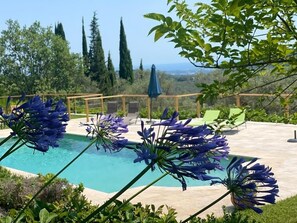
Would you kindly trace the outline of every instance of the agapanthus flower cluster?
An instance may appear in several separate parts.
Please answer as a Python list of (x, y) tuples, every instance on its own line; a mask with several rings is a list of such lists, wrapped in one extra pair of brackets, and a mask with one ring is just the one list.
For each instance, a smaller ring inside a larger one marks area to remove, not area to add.
[(125, 147), (128, 142), (128, 140), (123, 137), (121, 133), (127, 133), (128, 131), (127, 125), (123, 123), (123, 118), (119, 117), (114, 117), (110, 115), (97, 114), (97, 118), (96, 119), (92, 118), (90, 124), (83, 124), (81, 125), (87, 126), (86, 131), (87, 131), (87, 135), (91, 137), (92, 139), (96, 138), (96, 146), (98, 150), (102, 148), (106, 151), (115, 152), (119, 151), (123, 148)]
[[(12, 130), (11, 134), (19, 137), (27, 146), (40, 151), (45, 152), (51, 147), (58, 147), (58, 142), (64, 135), (67, 123), (66, 123), (69, 119), (66, 108), (62, 101), (55, 103), (50, 99), (45, 102), (43, 102), (39, 96), (35, 96), (31, 99), (24, 103), (25, 98), (24, 94), (19, 100), (17, 104), (12, 110), (10, 114), (5, 114), (2, 108), (0, 110), (0, 115), (3, 122)], [(8, 100), (7, 106), (9, 103), (9, 98)]]
[(262, 213), (262, 210), (255, 205), (264, 205), (267, 203), (274, 204), (279, 191), (278, 186), (273, 173), (270, 168), (258, 163), (254, 163), (258, 160), (255, 158), (248, 162), (241, 158), (234, 157), (230, 163), (227, 168), (227, 178), (213, 183), (220, 183), (226, 186), (231, 193), (232, 199), (234, 204), (236, 208), (243, 209), (251, 208), (258, 213)]
[[(216, 170), (223, 170), (220, 164), (220, 160), (227, 157), (229, 152), (229, 148), (226, 140), (224, 136), (214, 134), (206, 125), (194, 127), (188, 125), (191, 120), (190, 119), (183, 123), (177, 121), (178, 113), (174, 112), (170, 119), (164, 120), (169, 110), (165, 109), (160, 122), (151, 125), (149, 128), (145, 128), (143, 121), (141, 124), (141, 129), (138, 133), (143, 141), (136, 145), (136, 152), (138, 156), (134, 162), (139, 162), (143, 161), (147, 164), (152, 166), (152, 170), (157, 166), (162, 171), (168, 172), (172, 176), (180, 181), (184, 190), (187, 188), (186, 177), (204, 181), (215, 179), (215, 177), (209, 175), (209, 171)], [(157, 127), (157, 133), (155, 130)]]

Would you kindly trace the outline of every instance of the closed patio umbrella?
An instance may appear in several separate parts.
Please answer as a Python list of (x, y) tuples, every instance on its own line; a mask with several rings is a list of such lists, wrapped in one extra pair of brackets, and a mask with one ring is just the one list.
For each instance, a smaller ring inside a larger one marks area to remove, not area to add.
[(152, 100), (153, 98), (157, 98), (162, 92), (162, 90), (159, 81), (156, 71), (156, 68), (154, 64), (153, 64), (151, 68), (150, 80), (148, 88), (148, 95), (150, 98), (150, 120), (151, 122), (152, 105)]

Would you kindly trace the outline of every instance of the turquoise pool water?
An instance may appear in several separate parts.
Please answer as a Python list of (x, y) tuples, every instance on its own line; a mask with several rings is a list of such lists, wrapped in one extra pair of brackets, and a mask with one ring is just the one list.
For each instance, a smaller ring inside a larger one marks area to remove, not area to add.
[[(111, 154), (102, 150), (97, 151), (94, 145), (86, 152), (64, 172), (59, 176), (67, 179), (74, 184), (83, 183), (85, 187), (90, 188), (108, 193), (118, 191), (143, 169), (146, 165), (143, 163), (132, 163), (136, 156), (134, 152), (127, 150), (123, 150), (118, 153)], [(83, 136), (80, 136), (67, 134), (64, 139), (60, 143), (60, 147), (56, 148), (50, 148), (48, 152), (44, 153), (38, 152), (26, 147), (25, 146), (6, 158), (0, 163), (1, 165), (17, 169), (36, 174), (40, 173), (44, 174), (49, 173), (56, 173), (61, 169), (89, 144), (90, 140)], [(157, 169), (153, 172), (149, 172), (132, 187), (134, 187), (146, 185), (163, 174)], [(175, 187), (181, 187), (180, 182), (167, 175), (164, 179), (154, 184), (158, 186)], [(196, 186), (209, 185), (209, 182), (189, 180), (188, 186)], [(0, 156), (14, 143), (10, 141), (0, 148)], [(221, 177), (225, 177), (225, 172), (217, 171), (211, 175), (216, 175)], [(229, 161), (223, 161), (223, 166), (227, 165)]]

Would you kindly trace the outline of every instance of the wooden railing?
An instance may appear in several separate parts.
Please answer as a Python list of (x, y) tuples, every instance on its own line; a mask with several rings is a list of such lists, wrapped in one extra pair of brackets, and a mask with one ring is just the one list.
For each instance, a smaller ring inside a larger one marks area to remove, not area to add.
[(72, 96), (67, 97), (67, 111), (69, 115), (69, 118), (71, 118), (71, 100), (73, 100), (74, 108), (75, 111), (76, 109), (75, 110), (76, 106), (76, 99), (85, 99), (89, 97), (100, 97), (104, 95), (102, 94), (88, 94), (84, 95)]
[[(106, 100), (116, 98), (121, 100), (121, 108), (124, 113), (126, 110), (126, 102), (133, 98), (139, 101), (142, 100), (147, 110), (148, 117), (150, 117), (151, 112), (150, 108), (150, 104), (151, 100), (148, 95), (138, 94), (127, 94), (108, 96), (103, 96), (103, 94), (96, 93), (92, 94), (80, 93), (68, 95), (66, 94), (39, 94), (44, 100), (48, 97), (62, 97), (67, 103), (67, 110), (70, 116), (72, 114), (71, 109), (72, 107), (75, 113), (76, 109), (76, 100), (80, 99), (85, 108), (84, 108), (87, 121), (89, 121), (90, 111), (89, 102), (97, 100), (99, 103), (98, 112), (105, 112), (104, 105)], [(183, 98), (192, 97), (197, 98), (202, 93), (190, 93), (192, 94), (174, 95), (161, 95), (157, 98), (163, 99), (172, 100), (174, 109), (179, 112), (180, 102)], [(234, 98), (234, 104), (238, 107), (242, 107), (242, 102), (244, 97), (277, 97), (273, 94), (239, 94), (235, 95), (228, 96), (233, 102), (232, 98)], [(292, 95), (288, 94), (282, 94), (278, 95), (285, 101), (285, 106), (283, 112), (287, 117), (290, 113), (290, 106), (289, 101)], [(200, 117), (201, 110), (201, 106), (199, 102), (195, 100), (191, 109), (194, 109), (197, 117)], [(13, 100), (17, 100), (21, 95), (10, 96)], [(9, 96), (0, 96), (0, 99), (5, 99)], [(26, 97), (32, 97), (35, 95), (26, 95)]]
[[(71, 100), (74, 99), (74, 108), (75, 106), (75, 99), (78, 98), (84, 98), (90, 96), (94, 97), (95, 96), (102, 96), (102, 94), (97, 94), (79, 93), (46, 93), (42, 94), (38, 94), (39, 95), (42, 99), (44, 101), (48, 98), (57, 97), (55, 98), (63, 99), (64, 102), (67, 102), (67, 110), (68, 114), (71, 114), (70, 110), (71, 106)], [(11, 107), (15, 106), (19, 99), (20, 99), (21, 95), (10, 95), (12, 96), (0, 96), (0, 98), (1, 102), (0, 107), (5, 107), (6, 101), (8, 97), (12, 98), (10, 103)], [(24, 97), (28, 99), (33, 97), (37, 95), (37, 94), (35, 94), (28, 94)]]
[[(104, 100), (115, 98), (120, 98), (122, 103), (122, 111), (126, 111), (126, 104), (127, 98), (144, 98), (146, 101), (146, 105), (148, 116), (149, 118), (151, 113), (150, 107), (151, 99), (148, 95), (132, 94), (128, 94), (130, 95), (119, 95), (107, 96), (89, 97), (85, 98), (85, 110), (87, 123), (89, 120), (89, 102), (92, 101), (96, 100), (100, 101), (100, 110), (103, 114), (104, 112)], [(200, 93), (192, 93), (194, 94), (176, 95), (161, 95), (157, 98), (165, 98), (170, 99), (171, 97), (174, 101), (174, 108), (177, 112), (179, 109), (179, 100), (180, 98), (193, 96), (197, 97)], [(201, 107), (199, 102), (197, 100), (196, 105), (196, 111), (197, 117), (200, 117), (200, 113)]]
[[(98, 112), (100, 112), (104, 113), (104, 105), (106, 100), (115, 99), (120, 99), (121, 101), (121, 107), (122, 111), (126, 111), (126, 103), (129, 99), (130, 98), (138, 98), (145, 99), (146, 101), (146, 107), (148, 116), (149, 118), (151, 113), (150, 106), (149, 107), (151, 98), (148, 97), (148, 95), (137, 94), (125, 95), (127, 94), (120, 95), (104, 96), (101, 94), (95, 94), (95, 96), (91, 95), (79, 96), (79, 98), (83, 98), (85, 102), (85, 112), (87, 121), (89, 121), (90, 114), (89, 103), (91, 101), (95, 101), (95, 100), (99, 101), (99, 105)], [(193, 97), (197, 98), (202, 93), (191, 93), (193, 94), (173, 95), (161, 95), (157, 98), (163, 99), (162, 98), (170, 99), (174, 101), (174, 106), (173, 106), (176, 111), (179, 111), (180, 101), (182, 98), (189, 97)], [(229, 97), (233, 97), (235, 103), (234, 103), (237, 107), (241, 107), (242, 96), (243, 97), (275, 97), (275, 95), (271, 94), (236, 94), (238, 95), (228, 96)], [(195, 103), (196, 116), (200, 118), (201, 110), (201, 106), (198, 100)], [(288, 99), (292, 96), (288, 94), (283, 94), (279, 96), (285, 99), (286, 100), (290, 100)], [(285, 108), (284, 113), (285, 115), (289, 115), (289, 103)], [(70, 97), (72, 99), (76, 97)]]

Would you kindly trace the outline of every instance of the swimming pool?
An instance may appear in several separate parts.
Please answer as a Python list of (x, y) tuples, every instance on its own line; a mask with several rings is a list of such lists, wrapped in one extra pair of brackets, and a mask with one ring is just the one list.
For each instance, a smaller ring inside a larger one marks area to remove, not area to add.
[[(145, 167), (145, 163), (132, 163), (136, 156), (133, 151), (127, 150), (122, 150), (121, 152), (111, 154), (102, 150), (97, 151), (94, 145), (88, 150), (58, 177), (66, 178), (73, 184), (83, 183), (85, 187), (109, 193), (118, 191), (125, 185)], [(52, 148), (44, 154), (29, 148), (22, 148), (1, 161), (1, 165), (28, 172), (37, 174), (38, 173), (46, 174), (47, 173), (56, 173), (61, 169), (89, 144), (90, 140), (83, 136), (66, 134), (63, 140), (60, 141), (60, 147), (56, 148)], [(150, 171), (143, 176), (133, 187), (147, 185), (163, 174), (156, 168), (154, 172)], [(181, 187), (180, 182), (169, 176), (167, 176), (155, 184), (156, 186), (177, 187)], [(187, 186), (196, 186), (209, 185), (209, 182), (189, 180)], [(0, 147), (0, 156), (13, 144), (12, 140)], [(212, 175), (224, 177), (226, 172), (220, 171), (215, 171)], [(227, 166), (229, 161), (223, 160), (222, 166)]]

